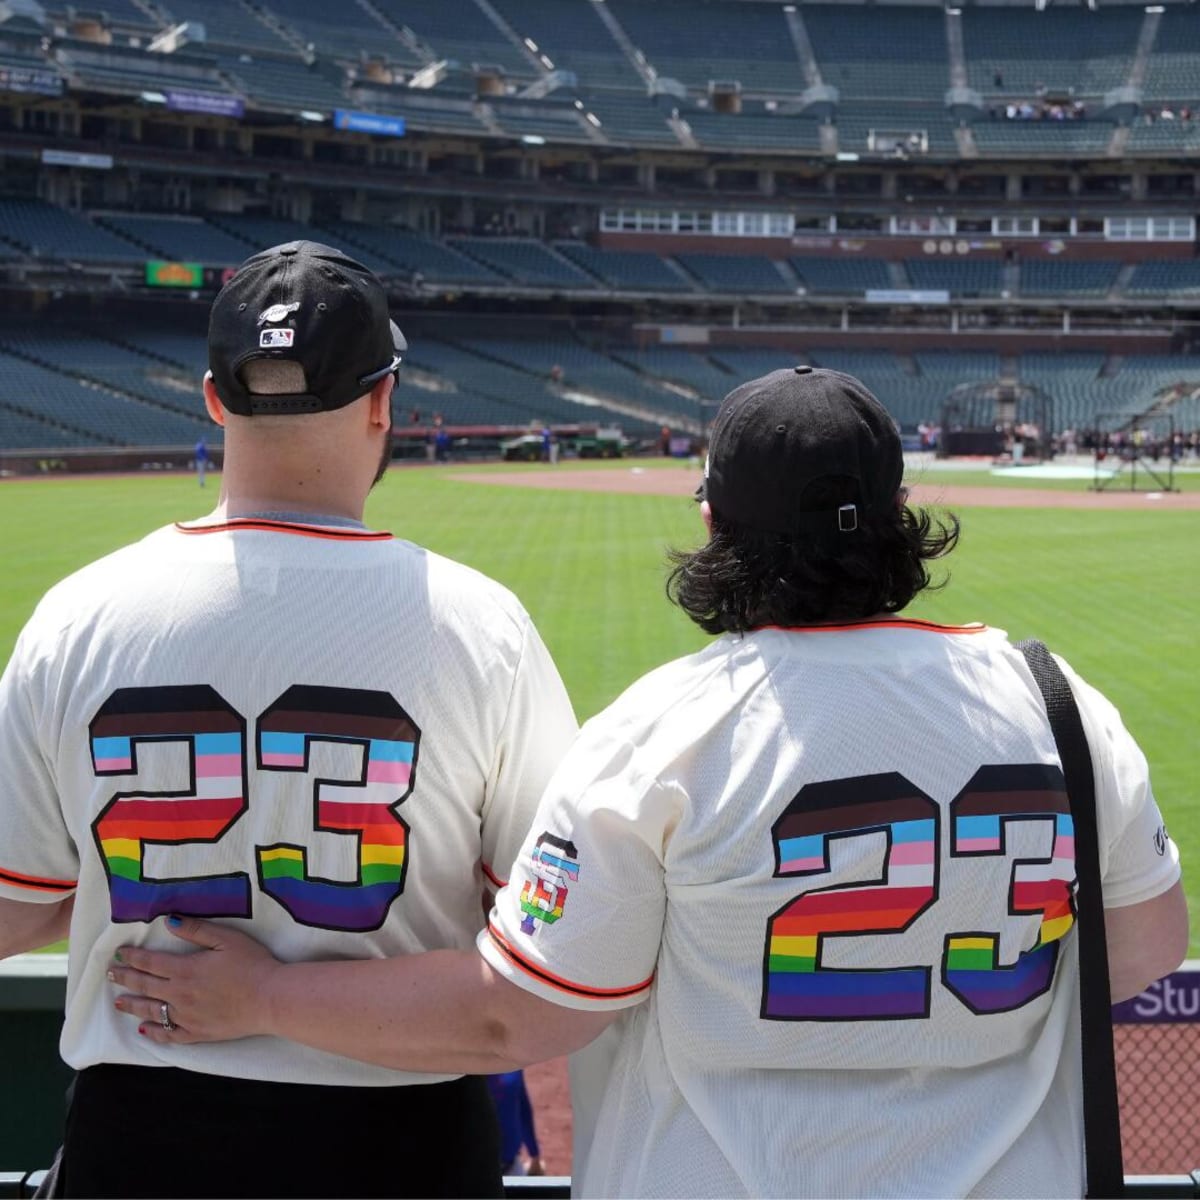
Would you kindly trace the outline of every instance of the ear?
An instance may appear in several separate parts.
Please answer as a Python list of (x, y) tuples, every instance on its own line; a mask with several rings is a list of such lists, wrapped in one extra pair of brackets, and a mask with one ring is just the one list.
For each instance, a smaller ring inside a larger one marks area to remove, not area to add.
[(391, 397), (395, 382), (394, 374), (388, 374), (374, 384), (369, 394), (368, 417), (371, 426), (386, 429), (391, 426)]
[(713, 516), (711, 507), (708, 501), (705, 500), (700, 503), (700, 512), (710, 538), (712, 534), (712, 522)]
[(226, 422), (226, 415), (224, 407), (216, 390), (211, 371), (205, 373), (202, 388), (207, 412), (213, 421), (219, 426), (224, 427)]

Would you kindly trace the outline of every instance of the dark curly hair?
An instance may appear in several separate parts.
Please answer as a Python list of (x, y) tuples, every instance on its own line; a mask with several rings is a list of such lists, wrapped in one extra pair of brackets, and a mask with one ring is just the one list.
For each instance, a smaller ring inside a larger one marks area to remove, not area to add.
[(666, 586), (668, 597), (707, 633), (744, 632), (762, 626), (795, 626), (844, 620), (861, 620), (882, 612), (899, 612), (922, 590), (944, 586), (933, 583), (926, 564), (949, 553), (957, 543), (961, 526), (952, 512), (936, 519), (926, 510), (909, 506), (902, 491), (895, 511), (884, 516), (860, 513), (858, 530), (831, 538), (800, 537), (757, 530), (723, 519), (714, 510), (710, 541), (694, 551), (669, 550), (672, 567)]

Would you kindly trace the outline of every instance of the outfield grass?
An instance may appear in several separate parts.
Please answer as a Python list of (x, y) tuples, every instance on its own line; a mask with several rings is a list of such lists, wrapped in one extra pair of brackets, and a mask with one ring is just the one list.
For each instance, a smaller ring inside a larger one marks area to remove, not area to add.
[[(1200, 954), (1200, 807), (1191, 755), (1200, 696), (1194, 629), (1196, 596), (1200, 593), (1200, 512), (965, 509), (963, 542), (948, 563), (952, 584), (914, 604), (913, 614), (948, 622), (979, 620), (1007, 629), (1014, 638), (1039, 635), (1115, 702), (1152, 762), (1156, 793), (1190, 872), (1194, 956)], [(707, 639), (663, 599), (663, 547), (695, 544), (702, 528), (690, 499), (498, 488), (462, 482), (460, 468), (392, 470), (369, 501), (368, 521), (470, 564), (509, 585), (529, 608), (558, 662), (581, 719), (594, 714), (644, 670), (701, 646)], [(0, 520), (9, 570), (0, 577), (0, 652), (6, 660), (17, 631), (46, 587), (76, 567), (170, 520), (200, 516), (215, 499), (215, 488), (202, 492), (188, 475), (19, 482), (0, 485)], [(926, 481), (989, 483), (986, 471), (961, 479), (939, 473)]]

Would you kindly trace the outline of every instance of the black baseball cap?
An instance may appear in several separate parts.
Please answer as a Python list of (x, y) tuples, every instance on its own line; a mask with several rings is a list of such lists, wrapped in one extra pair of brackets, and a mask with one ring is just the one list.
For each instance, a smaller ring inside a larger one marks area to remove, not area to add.
[(859, 513), (882, 515), (894, 510), (903, 475), (902, 447), (894, 421), (873, 394), (857, 379), (837, 371), (803, 365), (776, 371), (738, 387), (723, 400), (712, 428), (704, 480), (698, 493), (720, 517), (752, 529), (789, 535), (814, 534), (826, 542), (859, 528)]
[[(240, 415), (307, 413), (340, 409), (355, 400), (386, 374), (396, 371), (407, 348), (403, 334), (389, 316), (385, 291), (376, 275), (340, 250), (317, 242), (297, 241), (274, 246), (245, 260), (219, 293), (209, 314), (209, 366), (217, 392), (226, 409)], [(245, 364), (254, 360), (297, 362), (304, 369), (305, 392), (291, 395), (251, 394), (240, 377)]]

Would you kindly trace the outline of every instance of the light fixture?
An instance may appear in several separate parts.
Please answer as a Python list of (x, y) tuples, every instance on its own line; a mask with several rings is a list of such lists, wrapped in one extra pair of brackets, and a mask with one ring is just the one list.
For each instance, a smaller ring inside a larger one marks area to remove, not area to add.
[(166, 104), (167, 98), (163, 93), (155, 91), (141, 91), (140, 96), (141, 100), (147, 103), (154, 104)]
[(298, 114), (299, 120), (310, 123), (322, 123), (327, 120), (326, 114), (313, 110), (301, 110)]
[(540, 135), (532, 134), (526, 134), (521, 137), (521, 142), (527, 145), (538, 146), (546, 144), (546, 138)]

